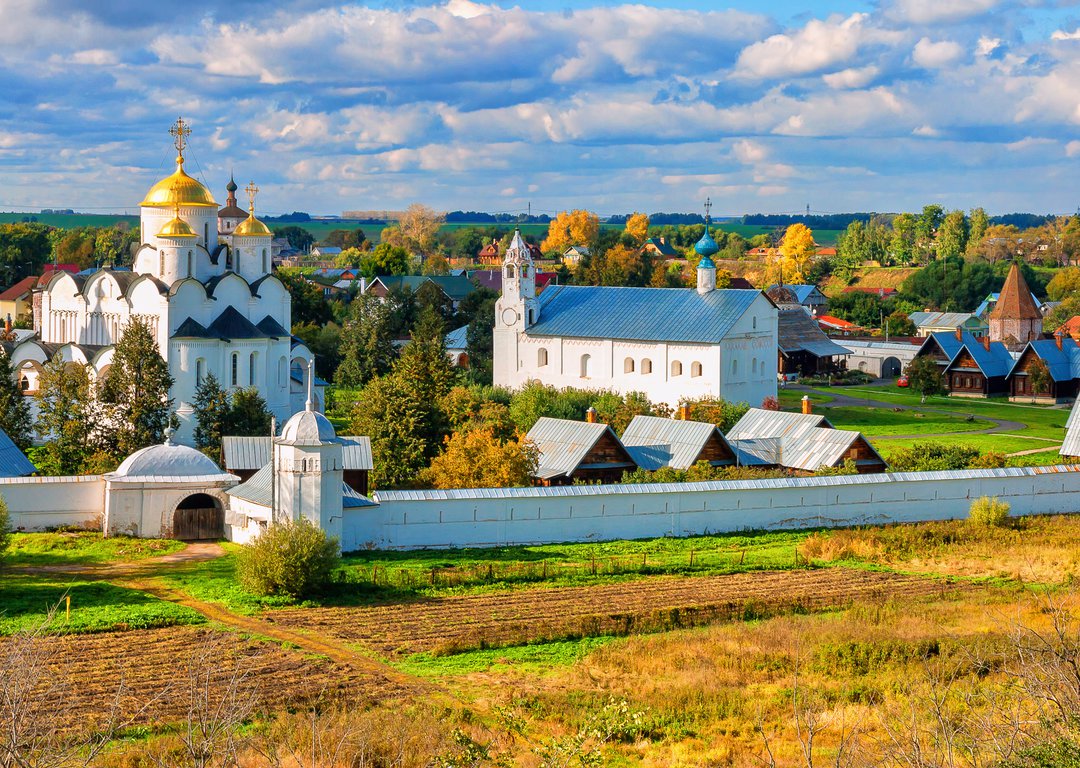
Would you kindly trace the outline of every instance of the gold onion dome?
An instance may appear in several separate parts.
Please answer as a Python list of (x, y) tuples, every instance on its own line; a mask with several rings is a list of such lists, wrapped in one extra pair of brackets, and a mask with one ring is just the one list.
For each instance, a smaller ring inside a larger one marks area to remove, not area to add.
[(192, 230), (188, 224), (177, 215), (165, 224), (157, 236), (161, 238), (174, 238), (178, 237), (183, 238), (191, 237), (192, 238), (197, 237), (196, 233)]
[(235, 227), (233, 234), (239, 236), (272, 236), (271, 232), (267, 226), (256, 218), (252, 212), (247, 218)]
[(183, 157), (178, 157), (176, 171), (170, 176), (156, 183), (149, 191), (140, 205), (146, 207), (170, 207), (183, 206), (206, 207), (218, 207), (209, 189), (196, 179), (188, 175), (183, 169)]

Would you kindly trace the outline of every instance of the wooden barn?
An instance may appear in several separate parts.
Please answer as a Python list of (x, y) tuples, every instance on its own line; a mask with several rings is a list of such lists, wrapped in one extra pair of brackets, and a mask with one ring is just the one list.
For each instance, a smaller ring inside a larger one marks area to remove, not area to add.
[[(534, 475), (537, 484), (546, 486), (571, 484), (576, 481), (595, 483), (614, 483), (620, 481), (624, 472), (632, 471), (637, 468), (637, 464), (609, 426), (592, 420), (584, 422), (546, 417), (541, 417), (527, 434), (528, 439), (535, 443), (540, 452), (539, 465)], [(590, 419), (595, 419), (595, 411), (590, 410)]]
[(644, 469), (654, 471), (663, 467), (686, 469), (703, 460), (714, 466), (735, 465), (735, 453), (714, 423), (702, 422), (636, 415), (624, 431), (621, 442), (637, 464)]

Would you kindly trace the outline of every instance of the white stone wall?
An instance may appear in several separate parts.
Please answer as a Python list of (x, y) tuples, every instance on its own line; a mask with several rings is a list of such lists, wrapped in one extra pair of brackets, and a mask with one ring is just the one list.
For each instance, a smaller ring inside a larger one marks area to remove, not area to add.
[(39, 531), (52, 527), (64, 525), (100, 527), (104, 509), (105, 481), (101, 475), (88, 476), (40, 477), (20, 478), (0, 478), (0, 495), (8, 506), (12, 531)]
[(543, 489), (508, 489), (503, 497), (481, 496), (470, 491), (374, 493), (380, 507), (345, 511), (342, 545), (345, 552), (369, 548), (399, 549), (452, 547), (477, 547), (691, 535), (754, 529), (794, 528), (911, 522), (966, 517), (972, 500), (981, 496), (996, 496), (1008, 502), (1014, 515), (1080, 512), (1080, 466), (934, 473), (895, 473), (859, 476), (628, 486), (584, 486)]

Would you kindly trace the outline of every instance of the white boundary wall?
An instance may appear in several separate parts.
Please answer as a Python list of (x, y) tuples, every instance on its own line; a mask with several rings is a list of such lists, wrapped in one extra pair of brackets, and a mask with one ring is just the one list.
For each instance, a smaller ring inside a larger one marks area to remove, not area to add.
[(40, 531), (46, 528), (64, 525), (85, 525), (100, 528), (104, 507), (105, 481), (101, 475), (12, 478), (0, 478), (0, 495), (7, 505), (10, 516), (10, 526), (13, 531)]
[(342, 550), (475, 547), (692, 535), (754, 529), (796, 528), (910, 522), (966, 517), (973, 498), (992, 495), (1008, 502), (1014, 515), (1080, 512), (1080, 465), (1068, 466), (799, 478), (672, 484), (593, 486), (442, 491), (386, 491), (373, 494), (380, 506), (344, 511)]

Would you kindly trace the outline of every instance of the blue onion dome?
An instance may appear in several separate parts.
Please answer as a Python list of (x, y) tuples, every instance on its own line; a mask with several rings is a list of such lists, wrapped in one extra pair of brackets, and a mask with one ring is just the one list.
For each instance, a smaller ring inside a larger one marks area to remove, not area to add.
[(714, 266), (710, 257), (718, 253), (719, 248), (707, 229), (701, 238), (694, 246), (695, 251), (702, 257), (699, 266), (710, 267)]

